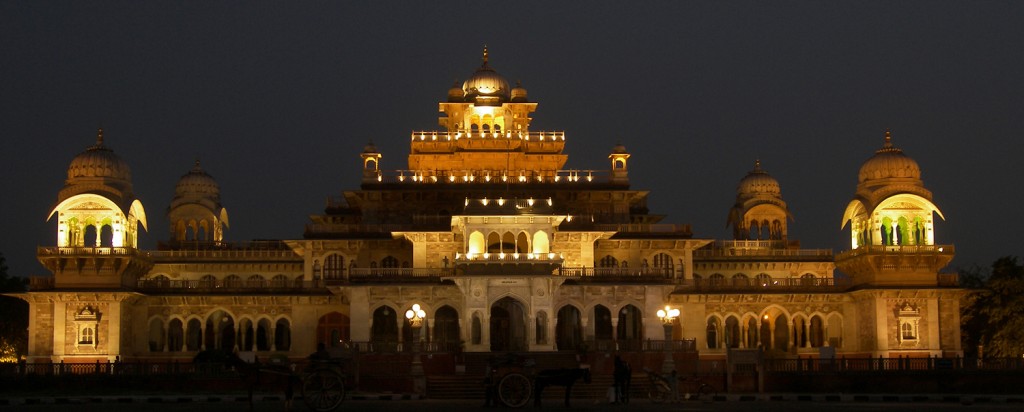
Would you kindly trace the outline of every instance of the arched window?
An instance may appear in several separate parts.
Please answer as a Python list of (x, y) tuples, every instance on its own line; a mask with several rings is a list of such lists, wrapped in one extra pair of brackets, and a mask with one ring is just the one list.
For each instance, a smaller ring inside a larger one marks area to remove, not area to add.
[(450, 306), (446, 305), (440, 308), (434, 313), (433, 341), (452, 349), (456, 348), (460, 341), (460, 332), (458, 312)]
[(610, 255), (605, 255), (600, 261), (600, 267), (605, 268), (611, 268), (618, 267), (618, 260), (614, 257)]
[(706, 333), (706, 337), (707, 347), (710, 349), (717, 349), (718, 347), (719, 326), (717, 318), (711, 318), (707, 320)]
[(182, 321), (179, 319), (172, 319), (169, 324), (167, 340), (169, 351), (178, 352), (183, 350), (184, 337), (184, 333)]
[(725, 284), (725, 276), (719, 273), (715, 273), (710, 276), (708, 280), (708, 284), (711, 286), (721, 286)]
[(274, 346), (276, 350), (282, 351), (286, 351), (290, 350), (291, 337), (290, 324), (287, 319), (277, 319), (274, 330)]
[(381, 268), (399, 268), (399, 263), (398, 259), (392, 256), (387, 256), (381, 260)]
[(810, 273), (805, 273), (807, 274), (802, 275), (800, 279), (800, 284), (803, 286), (814, 286), (816, 283), (816, 279), (815, 275)]
[(255, 274), (248, 277), (246, 282), (246, 286), (251, 288), (262, 287), (265, 281), (261, 275)]
[(663, 268), (673, 268), (673, 260), (671, 256), (665, 253), (659, 253), (654, 256), (653, 261), (654, 267)]
[(201, 277), (199, 281), (201, 287), (206, 288), (211, 288), (216, 287), (217, 280), (215, 276), (211, 274), (208, 274)]
[(761, 273), (755, 277), (755, 281), (756, 285), (764, 287), (771, 286), (773, 283), (771, 276), (765, 273)]
[(326, 279), (341, 279), (343, 276), (343, 271), (345, 267), (344, 256), (337, 254), (331, 254), (324, 259), (323, 270), (323, 277)]
[(149, 322), (149, 348), (150, 352), (162, 352), (165, 344), (165, 337), (163, 323), (160, 319), (154, 318)]
[(316, 331), (317, 343), (322, 343), (329, 347), (337, 347), (342, 345), (344, 341), (348, 341), (350, 336), (350, 321), (349, 317), (338, 312), (329, 312), (319, 318)]
[(571, 305), (565, 305), (557, 312), (557, 319), (556, 342), (557, 350), (577, 350), (582, 342), (582, 330), (580, 312), (577, 308)]
[(741, 274), (735, 274), (732, 278), (733, 286), (743, 287), (749, 285), (749, 278), (745, 274), (739, 273)]
[(198, 351), (202, 349), (202, 340), (203, 336), (202, 329), (202, 323), (197, 319), (192, 319), (187, 322), (186, 337), (186, 351)]
[(288, 277), (283, 274), (278, 274), (272, 278), (271, 282), (274, 287), (282, 288), (288, 286)]
[(270, 321), (265, 318), (259, 320), (255, 331), (256, 333), (255, 340), (256, 346), (256, 350), (261, 351), (266, 351), (270, 350), (270, 341), (272, 337), (270, 335)]
[(724, 343), (727, 348), (738, 348), (740, 345), (740, 340), (741, 336), (739, 322), (736, 317), (731, 316), (726, 319), (724, 333)]
[(238, 276), (233, 274), (228, 276), (224, 279), (224, 286), (230, 288), (237, 287), (241, 286), (241, 278)]

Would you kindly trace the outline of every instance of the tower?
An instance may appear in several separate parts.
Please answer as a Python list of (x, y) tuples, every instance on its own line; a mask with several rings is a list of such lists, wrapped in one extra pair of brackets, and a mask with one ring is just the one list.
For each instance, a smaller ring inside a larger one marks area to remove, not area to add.
[(891, 135), (887, 130), (883, 147), (864, 163), (860, 169), (856, 193), (844, 212), (842, 228), (849, 222), (851, 229), (851, 250), (836, 255), (836, 267), (851, 277), (855, 289), (850, 294), (857, 311), (857, 329), (864, 331), (863, 348), (874, 356), (960, 356), (960, 345), (959, 314), (962, 291), (956, 288), (956, 276), (945, 277), (938, 272), (951, 261), (954, 254), (953, 245), (935, 245), (933, 215), (943, 216), (937, 206), (932, 203), (932, 194), (924, 187), (918, 163), (893, 145)]
[(48, 218), (57, 220), (57, 245), (37, 248), (37, 258), (53, 274), (52, 283), (43, 287), (34, 287), (24, 298), (30, 303), (29, 334), (29, 361), (57, 361), (90, 362), (115, 359), (124, 355), (131, 339), (130, 333), (122, 334), (124, 322), (130, 318), (131, 304), (139, 299), (139, 295), (130, 291), (153, 265), (149, 254), (138, 250), (138, 229), (147, 227), (146, 215), (141, 202), (133, 195), (130, 170), (127, 164), (104, 144), (103, 132), (100, 128), (95, 144), (74, 158), (67, 169), (67, 179)]

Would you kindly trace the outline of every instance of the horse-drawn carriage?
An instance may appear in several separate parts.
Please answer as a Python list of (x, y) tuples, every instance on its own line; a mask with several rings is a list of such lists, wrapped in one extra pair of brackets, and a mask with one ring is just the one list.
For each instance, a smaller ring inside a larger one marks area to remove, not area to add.
[(333, 411), (339, 407), (346, 397), (345, 369), (352, 358), (352, 351), (339, 348), (326, 349), (321, 347), (317, 352), (309, 356), (307, 364), (301, 365), (293, 363), (286, 357), (272, 357), (266, 362), (261, 362), (253, 356), (250, 360), (245, 356), (225, 351), (203, 351), (193, 360), (198, 364), (216, 364), (220, 363), (236, 372), (243, 380), (247, 386), (251, 404), (253, 392), (258, 387), (284, 390), (286, 402), (290, 404), (294, 394), (294, 386), (299, 385), (304, 402), (312, 410), (319, 412)]
[(585, 368), (551, 369), (535, 371), (535, 362), (531, 359), (526, 359), (514, 353), (510, 353), (501, 358), (494, 359), (490, 362), (485, 376), (486, 394), (485, 406), (499, 402), (508, 407), (518, 408), (527, 405), (532, 397), (536, 406), (540, 406), (542, 390), (548, 386), (565, 386), (565, 405), (568, 406), (572, 387), (577, 380), (583, 379), (586, 384), (591, 382), (590, 370)]

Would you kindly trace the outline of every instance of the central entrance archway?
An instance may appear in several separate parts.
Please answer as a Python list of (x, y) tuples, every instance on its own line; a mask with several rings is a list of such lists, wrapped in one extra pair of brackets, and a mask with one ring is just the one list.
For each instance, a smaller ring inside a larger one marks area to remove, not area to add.
[(490, 348), (491, 352), (500, 351), (527, 351), (525, 311), (522, 304), (516, 299), (509, 297), (505, 297), (494, 303), (491, 308), (490, 325)]

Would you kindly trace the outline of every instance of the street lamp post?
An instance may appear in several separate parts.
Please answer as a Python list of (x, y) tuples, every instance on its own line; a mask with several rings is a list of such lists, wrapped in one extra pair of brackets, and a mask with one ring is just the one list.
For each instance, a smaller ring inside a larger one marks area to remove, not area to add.
[(426, 317), (426, 312), (422, 310), (419, 304), (413, 304), (411, 309), (406, 311), (406, 318), (410, 321), (410, 326), (413, 330), (413, 340), (412, 345), (413, 355), (413, 359), (411, 367), (411, 374), (413, 378), (413, 389), (415, 394), (424, 395), (426, 386), (425, 375), (420, 355), (420, 334), (421, 328)]
[(664, 309), (658, 309), (657, 314), (663, 325), (665, 338), (664, 347), (664, 358), (662, 368), (663, 374), (670, 374), (675, 368), (674, 360), (672, 354), (672, 334), (673, 324), (680, 314), (680, 310), (675, 308), (670, 308), (667, 304)]

